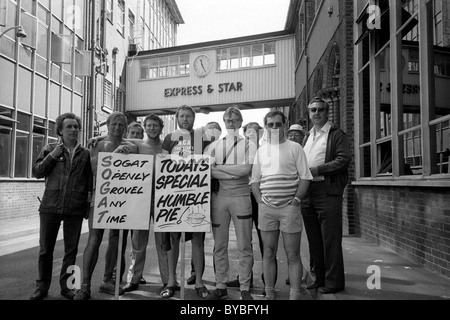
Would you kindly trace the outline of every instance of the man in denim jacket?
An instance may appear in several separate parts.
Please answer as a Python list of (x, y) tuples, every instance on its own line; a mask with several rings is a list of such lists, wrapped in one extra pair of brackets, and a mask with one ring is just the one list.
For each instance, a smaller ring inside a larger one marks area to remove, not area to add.
[(51, 283), (53, 262), (53, 254), (56, 241), (61, 222), (63, 221), (63, 234), (65, 251), (60, 276), (61, 295), (72, 300), (75, 292), (67, 287), (67, 281), (70, 275), (67, 271), (68, 266), (75, 265), (83, 219), (87, 217), (93, 181), (89, 150), (80, 145), (78, 138), (81, 127), (81, 119), (72, 113), (66, 113), (59, 116), (56, 120), (56, 128), (59, 138), (58, 143), (50, 143), (42, 149), (33, 167), (33, 173), (36, 178), (45, 178), (45, 191), (39, 208), (40, 216), (40, 248), (38, 262), (38, 279), (36, 283), (36, 290), (30, 298), (32, 300), (41, 300), (46, 297)]

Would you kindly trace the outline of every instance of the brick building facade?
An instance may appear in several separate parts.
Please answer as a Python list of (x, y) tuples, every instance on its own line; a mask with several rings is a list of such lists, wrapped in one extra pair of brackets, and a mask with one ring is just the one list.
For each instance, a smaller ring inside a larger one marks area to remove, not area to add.
[[(307, 102), (316, 95), (323, 96), (330, 104), (330, 121), (340, 126), (349, 136), (352, 149), (352, 160), (349, 170), (349, 182), (344, 196), (343, 213), (344, 234), (364, 237), (372, 242), (388, 248), (440, 275), (450, 277), (450, 176), (449, 166), (450, 144), (450, 105), (444, 86), (449, 87), (447, 79), (450, 74), (449, 2), (440, 0), (426, 1), (351, 1), (347, 0), (313, 1), (292, 0), (285, 27), (296, 32), (296, 102), (290, 112), (290, 121), (311, 128), (306, 110)], [(373, 28), (369, 24), (369, 16), (376, 17)], [(391, 31), (392, 25), (403, 32)], [(372, 84), (380, 81), (380, 89)]]

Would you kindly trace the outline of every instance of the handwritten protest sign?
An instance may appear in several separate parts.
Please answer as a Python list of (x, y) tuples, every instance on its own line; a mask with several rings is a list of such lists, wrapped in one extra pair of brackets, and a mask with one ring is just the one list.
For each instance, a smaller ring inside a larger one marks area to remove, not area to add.
[(94, 215), (93, 227), (97, 229), (124, 229), (145, 230), (149, 229), (152, 188), (153, 164), (154, 161), (153, 156), (133, 154), (108, 153), (100, 152), (98, 158), (98, 164), (96, 185)]
[(211, 221), (210, 216), (210, 157), (205, 155), (195, 155), (184, 158), (176, 155), (163, 155), (161, 154), (156, 156), (155, 163), (155, 219), (154, 232), (210, 232)]

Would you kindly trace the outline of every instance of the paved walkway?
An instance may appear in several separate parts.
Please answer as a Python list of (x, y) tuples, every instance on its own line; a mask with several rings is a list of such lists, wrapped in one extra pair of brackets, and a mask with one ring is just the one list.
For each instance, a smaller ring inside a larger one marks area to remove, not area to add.
[[(305, 300), (315, 299), (324, 300), (438, 300), (443, 299), (450, 300), (450, 279), (435, 274), (391, 251), (371, 243), (362, 238), (349, 236), (343, 237), (344, 259), (346, 274), (346, 289), (338, 294), (322, 295), (313, 292), (305, 295)], [(39, 238), (39, 219), (37, 215), (32, 218), (2, 221), (0, 225), (0, 256), (37, 246)], [(144, 277), (154, 285), (143, 286), (141, 290), (125, 295), (120, 299), (150, 299), (160, 291), (160, 285), (156, 285), (160, 281), (158, 272), (145, 272)], [(289, 295), (289, 287), (284, 283), (287, 276), (287, 266), (281, 238), (278, 255), (278, 266), (277, 299), (286, 300)], [(254, 229), (253, 244), (255, 258), (254, 271), (254, 286), (251, 292), (257, 300), (262, 299), (263, 284), (260, 277), (262, 265), (257, 240), (256, 232)], [(205, 283), (209, 289), (214, 289), (214, 271), (212, 265), (212, 254), (213, 242), (212, 233), (206, 235), (205, 250), (206, 256)], [(236, 240), (232, 228), (230, 234), (230, 250), (231, 278), (235, 277), (237, 265)], [(302, 243), (302, 260), (305, 266), (309, 265), (309, 259), (308, 246), (305, 234), (303, 232)], [(185, 274), (189, 277), (190, 267), (190, 242), (186, 243)], [(187, 287), (185, 291), (185, 299), (197, 299), (192, 288)], [(239, 299), (239, 290), (229, 288), (230, 300)], [(368, 288), (376, 283), (373, 269), (379, 274), (379, 287)], [(86, 220), (83, 227), (83, 233), (88, 231)], [(181, 297), (178, 292), (175, 298)], [(149, 250), (147, 254), (155, 254)], [(151, 234), (150, 239), (155, 238)]]

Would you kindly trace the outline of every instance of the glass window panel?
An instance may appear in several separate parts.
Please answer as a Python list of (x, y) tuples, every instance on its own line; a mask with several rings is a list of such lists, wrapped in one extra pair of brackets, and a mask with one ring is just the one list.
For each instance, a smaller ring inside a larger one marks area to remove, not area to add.
[(36, 0), (29, 0), (27, 1), (21, 1), (21, 8), (29, 13), (34, 15), (36, 11)]
[(17, 125), (17, 129), (20, 130), (29, 132), (30, 130), (30, 119), (31, 119), (30, 115), (24, 113), (18, 112), (17, 117), (18, 124)]
[(24, 47), (23, 45), (19, 45), (19, 60), (21, 64), (29, 68), (31, 68), (32, 58), (32, 51), (28, 48)]
[(411, 15), (415, 13), (418, 9), (418, 2), (421, 0), (403, 0), (402, 3), (402, 5), (403, 9)]
[(377, 145), (377, 167), (378, 171), (377, 174), (380, 175), (392, 175), (392, 148), (391, 141), (387, 141)]
[[(402, 61), (401, 85), (402, 91), (403, 111), (404, 115), (403, 130), (420, 124), (421, 105), (420, 104), (420, 71), (419, 48), (418, 23), (418, 16), (407, 24), (402, 34), (402, 51), (401, 49)], [(416, 9), (417, 1), (406, 1), (403, 7), (406, 11), (413, 13)]]
[[(0, 77), (0, 103), (9, 106), (13, 107), (14, 91), (14, 82), (11, 78), (7, 77)], [(7, 60), (0, 57), (0, 69), (4, 75), (5, 74), (14, 75), (14, 64)]]
[(47, 25), (49, 25), (49, 17), (50, 15), (47, 9), (46, 9), (41, 5), (39, 5), (37, 11), (37, 18), (41, 21)]
[(0, 177), (8, 177), (9, 175), (10, 167), (11, 145), (11, 137), (12, 129), (9, 122), (6, 126), (0, 123)]
[(59, 1), (55, 0), (53, 1), (52, 2), (52, 14), (53, 14), (61, 20), (62, 20), (62, 9), (63, 1)]
[(53, 63), (51, 65), (51, 79), (58, 82), (59, 84), (60, 80), (60, 67), (57, 65)]
[(433, 1), (433, 11), (434, 17), (433, 21), (428, 21), (433, 27), (435, 37), (434, 41), (434, 52), (433, 56), (434, 60), (434, 75), (432, 81), (434, 85), (435, 101), (435, 106), (430, 114), (431, 114), (431, 119), (436, 119), (450, 114), (450, 90), (447, 88), (450, 88), (450, 48), (447, 43), (445, 48), (443, 39), (446, 39), (446, 42), (450, 41), (450, 36), (442, 30), (442, 1)]
[(7, 56), (12, 59), (14, 59), (15, 55), (15, 41), (12, 40), (5, 35), (1, 38), (0, 39), (0, 53), (1, 53)]
[(264, 64), (266, 65), (275, 64), (275, 43), (268, 43), (264, 44)]
[(361, 159), (363, 166), (362, 164), (362, 168), (361, 177), (371, 177), (371, 157), (370, 146), (368, 146), (360, 148), (361, 153), (360, 154)]
[(60, 86), (52, 82), (50, 82), (50, 86), (49, 107), (49, 111), (48, 109), (49, 114), (49, 118), (54, 119), (56, 119), (59, 114), (60, 114), (59, 110), (60, 98)]
[[(56, 34), (60, 34), (61, 32), (62, 23), (57, 19), (53, 16), (52, 17), (52, 32), (54, 32)], [(58, 2), (57, 0), (56, 2)]]
[(63, 114), (61, 113), (71, 112), (72, 100), (71, 95), (71, 91), (67, 90), (68, 89), (63, 88), (63, 94), (62, 98), (61, 111), (60, 113)]
[(43, 57), (47, 58), (48, 52), (47, 46), (48, 44), (48, 28), (42, 24), (38, 22), (37, 35), (37, 48), (36, 52)]
[(81, 118), (82, 116), (82, 96), (81, 96), (74, 94), (73, 97), (73, 110), (72, 112)]
[(74, 81), (74, 92), (79, 93), (81, 94), (82, 92), (82, 88), (83, 80), (80, 78), (76, 78), (75, 76)]
[(69, 73), (65, 71), (63, 71), (63, 84), (67, 87), (71, 89), (72, 87), (72, 75)]
[(375, 58), (378, 59), (380, 70), (379, 68), (380, 88), (380, 120), (379, 137), (385, 137), (391, 135), (391, 90), (390, 71), (389, 60), (390, 50), (390, 46), (388, 46)]
[(19, 70), (19, 79), (18, 81), (20, 85), (18, 89), (19, 90), (18, 99), (18, 108), (23, 111), (30, 112), (31, 112), (31, 81), (32, 73), (28, 70), (24, 68), (20, 67)]
[(35, 81), (35, 99), (34, 114), (44, 117), (46, 116), (46, 83), (47, 83), (46, 79), (37, 75), (36, 74)]
[(262, 44), (252, 45), (252, 66), (254, 67), (258, 66), (262, 66), (264, 62), (263, 59), (263, 46)]
[(46, 76), (47, 74), (47, 60), (37, 55), (36, 58), (36, 71)]
[(229, 63), (230, 69), (236, 69), (240, 67), (239, 63), (240, 57), (240, 52), (239, 47), (232, 47), (234, 48), (230, 48)]
[(39, 0), (39, 3), (46, 7), (46, 8), (50, 8), (50, 0)]
[(241, 65), (243, 68), (250, 67), (251, 67), (251, 47), (249, 46), (245, 46), (241, 48), (241, 57), (242, 55), (241, 61)]
[(33, 142), (32, 151), (33, 149), (32, 156), (32, 163), (33, 165), (36, 161), (40, 153), (44, 146), (45, 140), (45, 136), (41, 134), (33, 133)]
[(431, 144), (432, 152), (436, 157), (432, 167), (432, 174), (450, 174), (450, 161), (449, 163), (450, 155), (450, 121), (448, 120), (431, 127), (431, 132), (435, 133), (435, 137), (436, 142)]
[(363, 80), (362, 96), (363, 98), (361, 106), (362, 108), (361, 112), (363, 120), (363, 134), (361, 138), (362, 143), (370, 142), (370, 128), (371, 124), (370, 119), (370, 104), (371, 100), (370, 83), (370, 71), (368, 66), (362, 72), (362, 82)]
[(421, 137), (421, 130), (415, 130), (415, 131), (407, 133), (399, 137), (403, 140), (404, 154), (405, 157), (404, 162), (404, 175), (411, 175), (422, 174), (422, 160)]
[(28, 148), (29, 138), (29, 134), (20, 132), (17, 132), (16, 139), (16, 145), (15, 166), (14, 177), (18, 178), (23, 177), (27, 177), (27, 168), (29, 155)]
[(51, 137), (57, 138), (56, 127), (56, 126), (55, 122), (51, 121), (49, 121), (49, 125), (48, 126), (50, 130), (48, 132), (48, 136)]

